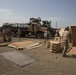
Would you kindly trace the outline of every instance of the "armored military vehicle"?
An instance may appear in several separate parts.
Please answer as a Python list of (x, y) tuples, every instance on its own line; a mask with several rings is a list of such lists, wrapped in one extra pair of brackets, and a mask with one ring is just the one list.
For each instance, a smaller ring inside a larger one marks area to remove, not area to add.
[(38, 38), (44, 38), (44, 32), (48, 30), (47, 29), (46, 27), (42, 27), (39, 21), (40, 20), (38, 20), (34, 18), (30, 18), (30, 19), (29, 23), (4, 23), (2, 27), (0, 29), (1, 32), (4, 28), (11, 28), (11, 31), (13, 36), (17, 36), (17, 32), (19, 27), (21, 31), (21, 36), (23, 37), (30, 34), (31, 35), (33, 35), (37, 37)]
[(56, 29), (52, 28), (51, 27), (51, 20), (50, 22), (46, 21), (42, 21), (43, 23), (42, 25), (41, 23), (41, 19), (39, 18), (30, 18), (29, 23), (4, 23), (2, 27), (0, 27), (0, 31), (1, 31), (5, 28), (11, 28), (11, 31), (13, 36), (17, 36), (17, 32), (20, 27), (21, 32), (21, 36), (24, 37), (27, 35), (30, 35), (28, 34), (36, 36), (38, 38), (44, 38), (44, 32), (47, 31), (48, 31), (48, 34), (49, 32), (51, 36), (55, 36), (54, 35), (56, 31)]

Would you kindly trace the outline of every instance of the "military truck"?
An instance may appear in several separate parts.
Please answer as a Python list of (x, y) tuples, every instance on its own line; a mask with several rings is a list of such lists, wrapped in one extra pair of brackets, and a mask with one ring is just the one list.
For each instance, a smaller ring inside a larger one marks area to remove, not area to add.
[(39, 24), (41, 27), (46, 28), (49, 32), (52, 38), (53, 36), (54, 38), (56, 31), (57, 30), (59, 29), (55, 28), (52, 28), (51, 25), (51, 21), (46, 20), (42, 21), (42, 25), (41, 22), (41, 18), (36, 18), (38, 19), (34, 18), (30, 18), (30, 19), (33, 23), (31, 24), (35, 23)]
[(15, 37), (17, 36), (17, 32), (20, 27), (21, 31), (21, 36), (23, 37), (25, 35), (25, 31), (26, 32), (29, 25), (26, 24), (28, 23), (5, 23), (1, 26), (3, 27), (0, 27), (0, 31), (2, 32), (4, 28), (10, 28), (11, 30), (12, 36), (16, 36)]
[[(51, 33), (50, 34), (53, 38), (55, 34), (57, 29), (51, 27), (51, 20), (50, 22), (46, 20), (47, 21), (41, 21), (41, 18), (30, 18), (29, 23), (4, 23), (2, 27), (0, 27), (0, 31), (1, 31), (5, 28), (11, 28), (12, 34), (13, 36), (17, 36), (17, 32), (19, 27), (21, 30), (21, 36), (24, 37), (27, 35), (30, 35), (28, 34), (36, 36), (38, 38), (44, 38), (44, 32), (47, 31), (49, 32), (47, 33)], [(41, 22), (42, 22), (42, 23), (41, 24)]]
[(30, 19), (29, 23), (4, 23), (2, 27), (0, 27), (0, 31), (1, 31), (5, 28), (11, 28), (11, 31), (13, 36), (17, 36), (17, 32), (19, 27), (21, 31), (21, 36), (23, 37), (30, 34), (31, 35), (33, 35), (37, 37), (38, 38), (44, 38), (44, 32), (47, 31), (49, 32), (47, 28), (42, 26), (41, 25), (40, 20), (34, 18), (30, 18)]

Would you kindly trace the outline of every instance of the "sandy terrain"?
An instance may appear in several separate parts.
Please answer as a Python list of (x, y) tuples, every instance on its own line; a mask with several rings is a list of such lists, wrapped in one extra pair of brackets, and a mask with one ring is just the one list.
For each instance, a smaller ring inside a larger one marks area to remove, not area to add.
[[(46, 44), (43, 43), (45, 41), (42, 39), (28, 38), (22, 38), (21, 41), (27, 40), (40, 41), (44, 44), (42, 45), (44, 46), (35, 49), (29, 50), (19, 50), (19, 51), (33, 56), (39, 59), (39, 60), (33, 63), (23, 67), (20, 67), (4, 58), (5, 57), (0, 56), (0, 75), (76, 75), (76, 58), (70, 57), (72, 56), (66, 57), (62, 57), (62, 54), (60, 53), (52, 53), (49, 51), (51, 50), (46, 48)], [(16, 51), (17, 50), (9, 47), (0, 47), (0, 53), (12, 51)], [(18, 39), (16, 38), (14, 38), (13, 41), (18, 41)]]

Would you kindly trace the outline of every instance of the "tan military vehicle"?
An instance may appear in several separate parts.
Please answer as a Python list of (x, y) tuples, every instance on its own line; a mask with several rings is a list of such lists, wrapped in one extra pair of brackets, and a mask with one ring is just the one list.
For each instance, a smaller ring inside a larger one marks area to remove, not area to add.
[(11, 31), (13, 36), (17, 36), (17, 32), (19, 27), (21, 31), (21, 36), (23, 37), (30, 34), (32, 36), (33, 35), (37, 37), (38, 38), (44, 38), (44, 32), (47, 31), (49, 32), (47, 28), (48, 27), (43, 27), (40, 22), (40, 20), (34, 18), (30, 18), (30, 19), (29, 23), (4, 23), (2, 27), (0, 28), (1, 32), (4, 28), (11, 28)]

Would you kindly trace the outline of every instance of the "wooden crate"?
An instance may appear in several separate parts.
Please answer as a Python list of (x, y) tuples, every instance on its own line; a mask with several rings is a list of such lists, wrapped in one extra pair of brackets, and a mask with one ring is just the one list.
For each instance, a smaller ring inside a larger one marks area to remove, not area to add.
[(50, 49), (54, 52), (58, 52), (59, 51), (61, 46), (60, 47), (61, 43), (56, 41), (51, 41), (50, 45)]

